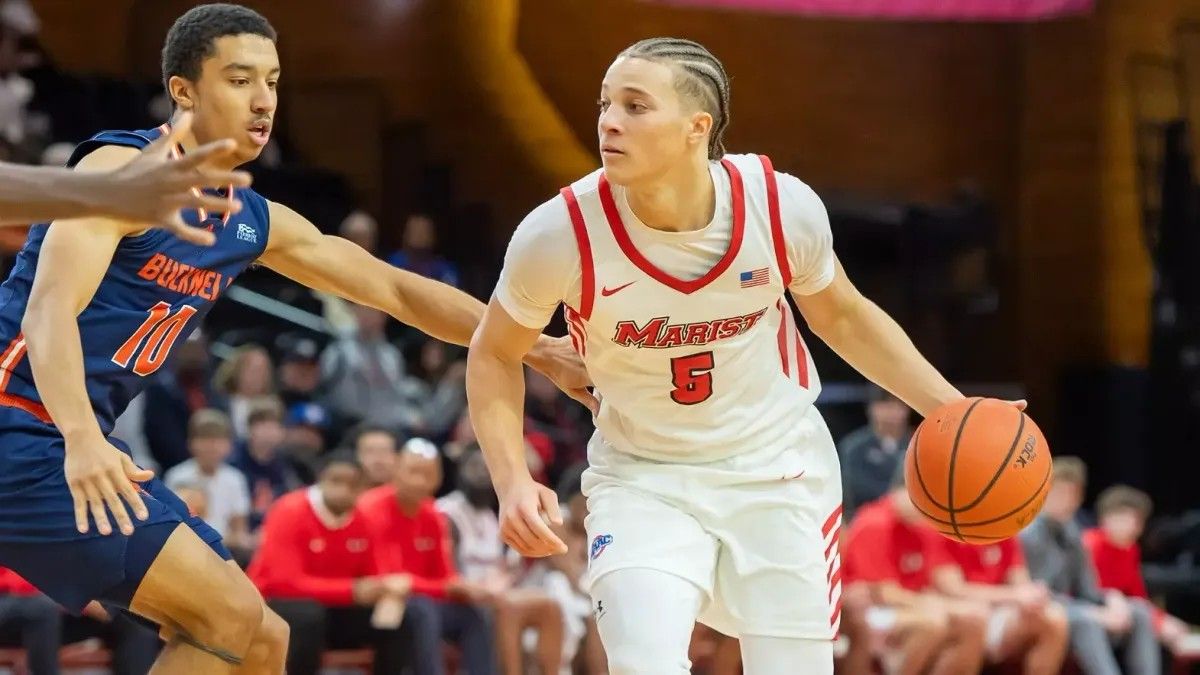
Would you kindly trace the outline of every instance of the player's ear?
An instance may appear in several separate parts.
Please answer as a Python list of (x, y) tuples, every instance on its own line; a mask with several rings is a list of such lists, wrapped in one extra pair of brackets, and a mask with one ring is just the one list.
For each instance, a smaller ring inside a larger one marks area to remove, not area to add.
[(172, 75), (168, 81), (168, 92), (177, 107), (184, 111), (193, 110), (195, 106), (195, 94), (193, 84), (188, 80), (178, 75)]
[(713, 125), (713, 118), (710, 113), (703, 111), (698, 111), (690, 115), (688, 129), (688, 138), (690, 142), (707, 145), (707, 137)]

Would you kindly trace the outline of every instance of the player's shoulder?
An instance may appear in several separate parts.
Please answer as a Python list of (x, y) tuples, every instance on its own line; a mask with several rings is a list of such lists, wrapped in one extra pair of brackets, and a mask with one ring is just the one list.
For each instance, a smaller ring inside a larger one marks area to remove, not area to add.
[(99, 132), (76, 146), (67, 162), (67, 167), (74, 167), (87, 159), (89, 165), (108, 159), (116, 159), (127, 160), (129, 156), (144, 148), (161, 135), (161, 129), (149, 130), (106, 130)]

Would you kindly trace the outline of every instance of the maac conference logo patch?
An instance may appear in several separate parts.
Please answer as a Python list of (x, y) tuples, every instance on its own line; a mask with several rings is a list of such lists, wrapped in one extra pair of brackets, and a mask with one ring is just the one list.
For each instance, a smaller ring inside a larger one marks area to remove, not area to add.
[(595, 560), (613, 541), (613, 536), (610, 534), (603, 534), (601, 535), (597, 535), (593, 540), (590, 549), (590, 559)]

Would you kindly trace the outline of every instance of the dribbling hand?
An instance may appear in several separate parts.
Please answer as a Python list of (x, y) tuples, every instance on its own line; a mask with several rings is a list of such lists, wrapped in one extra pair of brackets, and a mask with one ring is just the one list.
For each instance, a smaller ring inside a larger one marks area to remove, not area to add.
[[(205, 167), (205, 162), (229, 156), (236, 147), (234, 141), (228, 139), (207, 144), (176, 160), (171, 159), (171, 150), (190, 129), (192, 118), (191, 113), (184, 113), (177, 119), (170, 132), (155, 140), (135, 159), (111, 174), (112, 183), (102, 194), (102, 207), (113, 215), (167, 230), (183, 240), (200, 245), (211, 245), (215, 240), (213, 233), (185, 224), (180, 215), (180, 209), (195, 208), (222, 213), (230, 207), (226, 198), (202, 193), (201, 188), (247, 187), (251, 180), (248, 172), (213, 170)], [(241, 209), (241, 204), (236, 201), (232, 207), (235, 212)]]
[(133, 525), (125, 504), (131, 507), (138, 520), (144, 520), (150, 515), (134, 481), (146, 481), (153, 477), (154, 472), (137, 467), (130, 457), (104, 440), (67, 446), (65, 456), (64, 469), (66, 481), (73, 500), (76, 525), (81, 534), (89, 530), (88, 513), (96, 523), (96, 530), (103, 535), (111, 535), (112, 529), (105, 506), (112, 512), (121, 532), (126, 535), (133, 534)]
[(543, 557), (565, 553), (567, 549), (566, 545), (549, 527), (547, 520), (557, 525), (563, 524), (556, 493), (528, 477), (516, 481), (500, 497), (500, 528), (503, 541), (524, 557)]

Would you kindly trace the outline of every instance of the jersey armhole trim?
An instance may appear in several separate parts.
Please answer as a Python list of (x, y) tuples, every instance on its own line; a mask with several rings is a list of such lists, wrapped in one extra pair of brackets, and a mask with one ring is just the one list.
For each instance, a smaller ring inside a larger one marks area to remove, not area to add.
[(594, 266), (590, 242), (584, 218), (576, 197), (571, 186), (561, 188), (560, 193), (565, 200), (570, 217), (580, 258), (581, 268), (581, 293), (578, 314), (585, 320), (589, 320), (591, 315), (594, 301)]
[(778, 185), (771, 161), (766, 155), (759, 155), (759, 159), (763, 167), (767, 196), (772, 241), (778, 268), (781, 275), (785, 288), (790, 287), (793, 277), (787, 257), (786, 246), (779, 203)]

